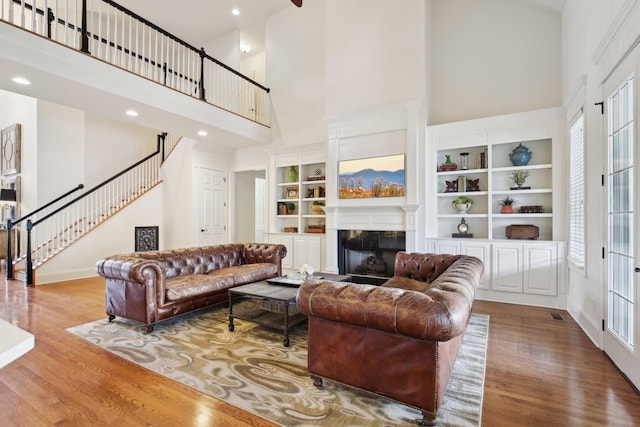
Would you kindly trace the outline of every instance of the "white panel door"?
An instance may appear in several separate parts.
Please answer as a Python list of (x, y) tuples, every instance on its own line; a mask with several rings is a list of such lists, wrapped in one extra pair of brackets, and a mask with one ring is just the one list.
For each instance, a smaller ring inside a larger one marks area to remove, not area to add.
[(254, 214), (255, 220), (255, 226), (254, 235), (255, 242), (260, 243), (264, 241), (264, 236), (266, 217), (266, 179), (261, 177), (256, 177), (254, 181), (255, 199), (255, 210)]
[(226, 197), (227, 193), (226, 176), (225, 172), (203, 168), (199, 168), (199, 174), (200, 196), (198, 200), (199, 245), (210, 245), (227, 243), (227, 204)]

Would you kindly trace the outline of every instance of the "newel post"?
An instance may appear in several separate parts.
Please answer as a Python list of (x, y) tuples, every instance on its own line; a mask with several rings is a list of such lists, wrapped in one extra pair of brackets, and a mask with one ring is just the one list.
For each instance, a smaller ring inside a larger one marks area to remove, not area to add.
[(31, 231), (33, 227), (33, 224), (31, 220), (27, 220), (26, 228), (27, 232), (26, 251), (26, 263), (25, 267), (26, 271), (26, 275), (25, 284), (29, 286), (33, 285), (33, 269), (31, 247)]
[(11, 238), (11, 234), (13, 226), (13, 223), (11, 219), (7, 219), (7, 245), (6, 268), (6, 279), (13, 279), (13, 262), (12, 255)]

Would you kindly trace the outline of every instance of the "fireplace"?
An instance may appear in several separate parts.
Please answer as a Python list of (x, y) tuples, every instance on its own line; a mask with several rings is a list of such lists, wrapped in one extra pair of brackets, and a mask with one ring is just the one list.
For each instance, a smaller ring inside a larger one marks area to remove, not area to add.
[(374, 231), (352, 230), (338, 230), (338, 266), (340, 274), (351, 275), (354, 283), (381, 284), (393, 275), (395, 256), (396, 252), (405, 250), (406, 246), (405, 231)]

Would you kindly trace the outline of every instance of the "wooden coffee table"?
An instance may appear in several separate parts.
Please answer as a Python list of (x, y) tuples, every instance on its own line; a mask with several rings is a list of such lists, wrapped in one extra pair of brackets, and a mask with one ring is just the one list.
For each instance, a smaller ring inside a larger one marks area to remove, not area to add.
[[(289, 333), (291, 329), (306, 320), (306, 316), (297, 311), (296, 298), (299, 284), (286, 285), (270, 283), (264, 281), (240, 286), (229, 289), (229, 331), (234, 332), (234, 319), (241, 319), (283, 331), (284, 336), (283, 344), (286, 348), (290, 345)], [(254, 299), (265, 302), (260, 304), (255, 304), (248, 308), (236, 306), (237, 310), (234, 313), (234, 301), (238, 297)], [(351, 281), (351, 276), (327, 274), (321, 274), (324, 279), (336, 281)]]

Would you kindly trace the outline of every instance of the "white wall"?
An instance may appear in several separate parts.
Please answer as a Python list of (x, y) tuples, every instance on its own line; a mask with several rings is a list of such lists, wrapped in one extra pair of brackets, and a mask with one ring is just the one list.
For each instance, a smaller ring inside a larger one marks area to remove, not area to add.
[(266, 69), (267, 85), (271, 90), (272, 110), (273, 114), (272, 127), (272, 141), (275, 146), (284, 147), (317, 143), (326, 143), (327, 128), (324, 120), (326, 116), (325, 107), (325, 55), (324, 36), (326, 29), (324, 5), (329, 2), (311, 1), (305, 3), (303, 8), (289, 7), (267, 18), (265, 34), (266, 40)]
[(241, 55), (240, 72), (260, 84), (265, 85), (266, 83), (266, 75), (265, 71), (266, 65), (266, 56), (264, 51), (254, 54)]
[(255, 180), (257, 175), (257, 171), (246, 171), (234, 173), (234, 189), (235, 197), (233, 201), (233, 214), (234, 228), (233, 226), (234, 236), (233, 241), (240, 242), (253, 242), (255, 239), (255, 195)]
[(87, 114), (85, 121), (85, 131), (82, 142), (85, 147), (85, 187), (89, 188), (100, 183), (145, 157), (155, 152), (157, 145), (157, 136), (159, 132), (150, 129), (124, 122), (100, 117), (95, 115)]
[(193, 221), (194, 211), (191, 192), (194, 185), (192, 174), (192, 151), (196, 141), (184, 137), (179, 143), (165, 162), (161, 170), (163, 182), (164, 197), (161, 211), (163, 216), (160, 232), (162, 249), (169, 248), (189, 247), (193, 246), (192, 231), (195, 226)]
[(30, 174), (34, 174), (37, 178), (35, 187), (29, 186), (23, 186), (23, 192), (34, 192), (37, 196), (36, 204), (26, 207), (31, 211), (49, 202), (72, 189), (85, 181), (85, 148), (84, 144), (85, 112), (38, 99), (38, 143), (36, 152), (25, 152), (24, 156), (36, 156), (37, 169), (24, 170)]
[(559, 106), (562, 102), (561, 95), (561, 14), (548, 9), (510, 0), (432, 0), (432, 14), (430, 38), (432, 38), (431, 96), (429, 100), (429, 124), (437, 124)]
[(215, 39), (205, 43), (199, 47), (204, 47), (206, 54), (234, 69), (239, 69), (241, 53), (239, 49), (240, 37), (240, 33), (237, 31), (231, 31)]
[(425, 95), (426, 57), (426, 41), (425, 0), (404, 0), (400, 3), (391, 1), (351, 0), (326, 0), (325, 17), (326, 80), (325, 84), (326, 114), (332, 116), (355, 112), (415, 99), (422, 99)]

